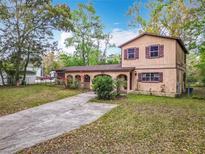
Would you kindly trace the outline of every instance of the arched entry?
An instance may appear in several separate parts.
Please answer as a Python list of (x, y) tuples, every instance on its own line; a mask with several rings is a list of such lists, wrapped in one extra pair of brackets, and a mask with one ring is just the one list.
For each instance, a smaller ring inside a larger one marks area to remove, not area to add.
[(109, 75), (107, 74), (97, 74), (99, 75), (95, 75), (94, 78), (101, 76), (107, 76), (113, 78)]
[(84, 75), (84, 88), (90, 89), (90, 76), (88, 75)]
[(79, 75), (75, 75), (75, 82), (79, 83), (78, 84), (78, 87), (81, 87), (81, 76)]
[(122, 82), (124, 82), (122, 87), (119, 89), (123, 92), (127, 91), (127, 81), (128, 83), (127, 79), (127, 75), (123, 74), (121, 74), (117, 76), (117, 79), (122, 80)]
[(81, 76), (80, 75), (76, 75), (75, 78), (76, 81), (81, 82)]
[(73, 80), (73, 76), (71, 75), (67, 75), (67, 80), (68, 82), (72, 82)]
[(73, 76), (71, 75), (67, 75), (67, 86), (70, 87), (70, 86), (73, 82)]

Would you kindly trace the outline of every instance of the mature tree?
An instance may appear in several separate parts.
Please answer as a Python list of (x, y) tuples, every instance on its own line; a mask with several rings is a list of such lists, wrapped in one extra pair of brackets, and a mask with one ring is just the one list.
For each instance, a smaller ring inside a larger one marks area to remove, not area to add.
[(49, 75), (51, 71), (58, 69), (60, 69), (62, 66), (60, 62), (58, 60), (55, 54), (53, 53), (55, 52), (50, 52), (46, 54), (43, 58), (43, 65), (44, 73), (47, 75)]
[(199, 56), (192, 52), (191, 52), (187, 58), (187, 80), (190, 81), (195, 82), (199, 79), (200, 75), (200, 70), (195, 68), (198, 66), (199, 66)]
[[(205, 33), (205, 0), (178, 0), (172, 1), (174, 0), (170, 0), (164, 1), (158, 0), (156, 1), (148, 2), (146, 6), (150, 12), (150, 16), (149, 20), (144, 19), (141, 13), (142, 3), (138, 2), (135, 2), (128, 12), (128, 15), (132, 16), (131, 25), (140, 28), (142, 32), (150, 32), (177, 37), (179, 37), (184, 41), (186, 46), (190, 52), (192, 52), (197, 55), (201, 55), (205, 37), (203, 34)], [(196, 66), (193, 70), (196, 71), (197, 67)], [(191, 61), (187, 63), (192, 65)], [(188, 66), (188, 68), (192, 67), (193, 66)], [(187, 70), (190, 72), (191, 70)], [(189, 74), (193, 74), (193, 72)], [(192, 58), (187, 58), (190, 59)]]
[(72, 12), (72, 19), (73, 29), (72, 34), (74, 35), (66, 40), (66, 45), (68, 46), (72, 45), (75, 46), (76, 52), (75, 50), (74, 55), (78, 60), (78, 58), (82, 59), (83, 66), (84, 65), (91, 65), (96, 64), (99, 59), (100, 53), (99, 49), (100, 43), (99, 45), (99, 40), (104, 39), (105, 36), (103, 32), (103, 26), (101, 23), (99, 16), (97, 16), (94, 7), (90, 4), (87, 5), (79, 3), (78, 8)]
[(68, 66), (66, 67), (71, 66), (82, 66), (84, 64), (82, 58), (78, 57), (74, 55), (74, 56), (70, 54), (62, 53), (64, 54), (60, 54), (59, 58), (61, 63), (64, 65), (62, 66)]
[(103, 39), (101, 43), (104, 44), (104, 48), (102, 48), (102, 52), (100, 60), (100, 63), (106, 63), (106, 62), (109, 57), (107, 57), (107, 50), (110, 48), (115, 47), (115, 44), (113, 44), (110, 42), (112, 38), (112, 36), (110, 33), (106, 34), (105, 33), (104, 39), (104, 41)]
[[(176, 1), (171, 0), (165, 1), (158, 0), (156, 1), (147, 3), (146, 8), (151, 11), (150, 12), (150, 18), (151, 19), (147, 20), (142, 17), (141, 11), (142, 3), (138, 2), (135, 2), (128, 12), (128, 15), (132, 16), (132, 26), (139, 26), (142, 32), (147, 31), (145, 32), (150, 32), (157, 33), (163, 35), (168, 35), (176, 37), (180, 37), (185, 43), (188, 48), (193, 48), (192, 43), (196, 42), (198, 38), (199, 38), (202, 31), (202, 29), (197, 27), (201, 24), (202, 24), (201, 18), (205, 15), (199, 14), (200, 9), (199, 9), (203, 4), (196, 0), (184, 1), (186, 0), (174, 0)], [(191, 24), (192, 26), (194, 21), (195, 28), (193, 25), (191, 29)], [(199, 25), (197, 26), (196, 21)]]
[(0, 76), (2, 83), (2, 85), (5, 85), (3, 73), (2, 67), (3, 69), (2, 61), (0, 61)]
[(198, 66), (200, 69), (200, 78), (204, 85), (205, 85), (205, 50), (203, 50), (202, 54), (201, 52), (200, 60), (200, 64)]
[[(199, 44), (199, 49), (200, 57), (198, 67), (200, 71), (200, 78), (201, 80), (204, 84), (205, 86), (205, 41), (203, 40), (199, 43), (200, 45)], [(205, 35), (205, 32), (202, 34)], [(205, 39), (205, 36), (204, 37)]]
[(119, 54), (112, 54), (108, 56), (106, 60), (106, 64), (119, 64), (121, 60), (121, 58)]
[(199, 0), (199, 7), (197, 7), (197, 16), (200, 18), (195, 18), (197, 19), (193, 22), (191, 22), (189, 26), (190, 26), (192, 30), (193, 29), (197, 28), (198, 29), (194, 31), (197, 35), (198, 33), (200, 34), (199, 41), (198, 41), (192, 45), (194, 46), (192, 47), (196, 47), (198, 49), (199, 57), (200, 55), (199, 63), (198, 67), (200, 71), (200, 78), (201, 80), (204, 84), (205, 86), (205, 0)]
[[(0, 24), (1, 26), (0, 31), (0, 35), (3, 37), (5, 43), (2, 46), (7, 49), (6, 52), (11, 54), (14, 58), (13, 63), (15, 67), (15, 80), (16, 84), (19, 81), (22, 68), (24, 73), (23, 82), (25, 79), (25, 71), (28, 63), (31, 59), (35, 61), (35, 58), (38, 62), (41, 54), (42, 55), (47, 49), (52, 47), (51, 39), (53, 35), (52, 31), (55, 27), (55, 29), (62, 29), (67, 30), (71, 28), (72, 26), (70, 22), (70, 9), (66, 5), (62, 5), (54, 6), (51, 4), (51, 0), (1, 0), (0, 3)], [(5, 41), (6, 39), (10, 41), (8, 42)]]
[[(9, 60), (7, 59), (11, 59), (12, 53), (14, 50), (14, 49), (12, 45), (13, 43), (11, 39), (10, 41), (10, 37), (2, 34), (2, 30), (0, 27), (0, 75), (2, 82), (3, 85), (5, 85), (4, 78), (4, 72), (5, 74), (4, 66), (5, 66), (4, 64)], [(6, 69), (8, 69), (7, 67)]]
[(2, 65), (3, 62), (4, 50), (2, 46), (3, 42), (2, 44), (1, 39), (0, 37), (0, 77), (3, 85), (5, 85), (3, 74), (3, 68), (2, 70), (3, 67), (3, 63)]
[[(4, 79), (6, 79), (7, 83), (7, 84), (14, 85), (15, 83), (14, 79), (15, 71), (15, 67), (13, 61), (15, 60), (15, 56), (16, 55), (12, 54), (8, 56), (6, 56), (6, 53), (0, 61), (1, 68), (0, 68), (2, 72), (2, 78), (1, 76), (3, 84), (3, 85), (5, 84)], [(5, 74), (6, 72), (6, 76), (4, 76)]]

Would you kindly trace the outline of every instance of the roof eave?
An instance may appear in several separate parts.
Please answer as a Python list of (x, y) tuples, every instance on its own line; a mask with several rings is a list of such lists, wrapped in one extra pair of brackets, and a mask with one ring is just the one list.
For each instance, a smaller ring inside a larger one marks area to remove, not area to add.
[(180, 45), (183, 49), (186, 54), (188, 54), (189, 53), (185, 46), (183, 42), (180, 38), (176, 37), (163, 36), (155, 34), (145, 32), (132, 39), (118, 46), (120, 48), (121, 48), (126, 45), (135, 40), (145, 35), (155, 36), (156, 37), (160, 37), (168, 39), (172, 39), (177, 40)]
[(53, 70), (57, 72), (58, 71), (65, 71), (65, 69), (56, 69), (58, 70)]
[(186, 54), (190, 54), (189, 53), (184, 44), (182, 40), (181, 39), (177, 39), (178, 42)]
[(103, 70), (98, 69), (100, 70), (66, 70), (65, 68), (65, 72), (129, 72), (134, 70), (135, 68), (134, 67), (132, 68), (118, 69)]

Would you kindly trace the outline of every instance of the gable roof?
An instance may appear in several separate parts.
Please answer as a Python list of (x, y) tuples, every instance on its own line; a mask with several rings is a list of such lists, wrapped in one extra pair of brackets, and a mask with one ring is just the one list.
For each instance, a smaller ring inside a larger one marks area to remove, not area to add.
[(182, 48), (185, 53), (188, 53), (188, 51), (185, 46), (182, 40), (178, 37), (165, 36), (152, 33), (145, 32), (132, 39), (124, 43), (119, 46), (121, 48), (126, 45), (135, 40), (141, 37), (146, 35), (150, 36), (159, 37), (167, 39), (173, 39), (177, 41)]
[(101, 65), (87, 66), (75, 66), (65, 67), (61, 70), (55, 70), (58, 71), (73, 72), (97, 72), (101, 71), (99, 72), (108, 71), (131, 71), (135, 69), (134, 67), (122, 67), (121, 64), (109, 64), (105, 65)]

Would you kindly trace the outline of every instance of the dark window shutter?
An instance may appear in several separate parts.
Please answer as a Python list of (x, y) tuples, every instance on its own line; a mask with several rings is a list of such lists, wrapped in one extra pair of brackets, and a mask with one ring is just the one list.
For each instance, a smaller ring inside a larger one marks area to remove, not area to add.
[(149, 47), (145, 47), (145, 53), (146, 51), (145, 55), (146, 53), (146, 58), (148, 58), (149, 60), (150, 56), (149, 51)]
[(159, 45), (159, 57), (164, 57), (164, 45)]
[(135, 54), (135, 59), (139, 59), (139, 48), (135, 48), (134, 50)]
[(127, 59), (127, 49), (125, 49), (124, 52), (124, 59)]
[(163, 73), (161, 71), (159, 74), (160, 78), (160, 82), (163, 82)]
[(142, 80), (142, 73), (138, 73), (138, 82), (141, 82)]

